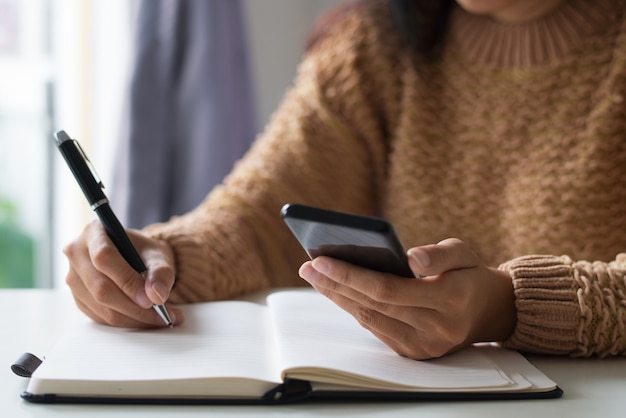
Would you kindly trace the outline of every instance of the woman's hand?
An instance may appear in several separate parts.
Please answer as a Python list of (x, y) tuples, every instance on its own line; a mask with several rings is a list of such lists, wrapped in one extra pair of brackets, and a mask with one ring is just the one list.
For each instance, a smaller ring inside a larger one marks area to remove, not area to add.
[(408, 251), (409, 265), (414, 273), (422, 277), (414, 279), (406, 279), (365, 269), (329, 257), (319, 257), (302, 265), (299, 274), (316, 289), (355, 317), (360, 324), (401, 355), (415, 359), (435, 358), (460, 349), (476, 342), (505, 340), (512, 333), (516, 322), (516, 312), (511, 277), (505, 272), (485, 266), (465, 243), (457, 239), (447, 239), (437, 244), (413, 248)]
[[(174, 262), (172, 251), (166, 243), (149, 238), (136, 231), (128, 230), (128, 235), (148, 268), (145, 278), (134, 270), (123, 258), (106, 233), (100, 221), (93, 221), (87, 225), (79, 237), (63, 250), (69, 261), (70, 266), (66, 281), (71, 289), (77, 305), (85, 314), (97, 322), (115, 326), (139, 328), (165, 326), (164, 322), (152, 308), (153, 304), (164, 304), (168, 298), (175, 279)], [(179, 324), (184, 320), (181, 311), (167, 304), (171, 318), (175, 325)]]

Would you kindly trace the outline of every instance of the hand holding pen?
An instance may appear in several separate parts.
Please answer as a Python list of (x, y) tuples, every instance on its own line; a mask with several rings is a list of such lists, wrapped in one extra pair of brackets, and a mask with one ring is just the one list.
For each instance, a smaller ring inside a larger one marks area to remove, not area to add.
[[(161, 280), (153, 280), (148, 287), (135, 281), (126, 266), (124, 274), (115, 265), (114, 257), (104, 256), (107, 252), (101, 249), (107, 245), (92, 245), (92, 242), (102, 242), (96, 238), (103, 230), (125, 261), (141, 278), (146, 279), (147, 268), (131, 242), (126, 232), (113, 212), (103, 191), (103, 185), (78, 142), (72, 139), (62, 130), (55, 134), (58, 147), (80, 186), (89, 203), (100, 219), (101, 225), (90, 225), (77, 241), (83, 240), (83, 245), (73, 244), (67, 247), (66, 253), (70, 259), (70, 271), (67, 282), (71, 287), (79, 307), (92, 318), (100, 322), (122, 325), (135, 322), (118, 319), (121, 317), (143, 321), (135, 316), (145, 317), (146, 313), (137, 313), (136, 304), (147, 308), (151, 304), (163, 323), (172, 327), (172, 322), (169, 313), (163, 304), (169, 291)], [(164, 270), (173, 277), (173, 269), (167, 266), (172, 264), (172, 259), (168, 260), (165, 244), (161, 243), (159, 248), (165, 259), (159, 263), (161, 275)], [(115, 308), (106, 305), (115, 305), (121, 291), (134, 303), (135, 309), (127, 303), (117, 302), (120, 306)], [(148, 298), (148, 288), (153, 300), (158, 299), (161, 303), (151, 303)], [(91, 277), (88, 282), (85, 278), (85, 269)], [(90, 263), (85, 263), (85, 256), (89, 257)], [(148, 244), (159, 246), (156, 241)], [(77, 273), (83, 280), (76, 280)], [(83, 275), (78, 274), (78, 270), (83, 270)], [(100, 310), (96, 305), (104, 305)]]

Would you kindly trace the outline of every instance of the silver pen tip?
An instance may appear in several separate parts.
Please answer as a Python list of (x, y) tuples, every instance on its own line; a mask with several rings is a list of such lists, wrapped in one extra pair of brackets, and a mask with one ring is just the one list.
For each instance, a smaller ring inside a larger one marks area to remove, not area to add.
[(158, 314), (168, 327), (173, 327), (173, 323), (169, 314), (165, 306), (166, 305), (153, 305), (153, 308)]

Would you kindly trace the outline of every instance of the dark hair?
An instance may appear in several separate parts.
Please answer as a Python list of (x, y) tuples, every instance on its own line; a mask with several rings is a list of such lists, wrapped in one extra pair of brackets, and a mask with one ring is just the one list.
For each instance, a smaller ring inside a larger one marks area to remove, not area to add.
[(401, 40), (410, 51), (418, 58), (430, 61), (436, 60), (440, 56), (445, 39), (448, 23), (455, 0), (387, 0), (393, 22), (399, 34)]

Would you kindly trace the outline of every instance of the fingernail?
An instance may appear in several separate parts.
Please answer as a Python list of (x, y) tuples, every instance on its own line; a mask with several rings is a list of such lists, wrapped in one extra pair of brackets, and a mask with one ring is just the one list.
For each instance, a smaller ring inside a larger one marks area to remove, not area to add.
[(420, 266), (425, 268), (430, 266), (431, 262), (431, 260), (428, 254), (423, 250), (419, 248), (413, 248), (409, 250), (408, 255), (417, 262)]
[(152, 290), (157, 294), (160, 299), (162, 303), (165, 303), (167, 299), (166, 295), (169, 293), (169, 289), (163, 284), (159, 282), (154, 282), (152, 285)]

